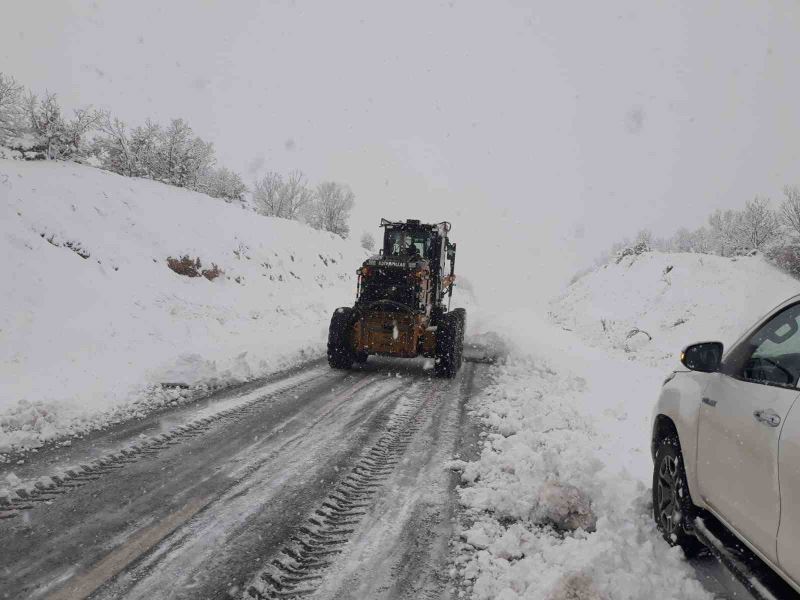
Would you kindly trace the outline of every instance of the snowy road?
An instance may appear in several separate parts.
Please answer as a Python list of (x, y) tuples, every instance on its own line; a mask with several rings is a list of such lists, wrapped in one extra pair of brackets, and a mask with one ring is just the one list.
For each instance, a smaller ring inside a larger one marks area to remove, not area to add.
[[(455, 475), (445, 469), (444, 462), (475, 442), (475, 432), (465, 418), (464, 405), (483, 366), (468, 362), (455, 380), (434, 379), (420, 362), (405, 363), (371, 360), (365, 367), (349, 372), (333, 372), (320, 363), (277, 380), (233, 390), (192, 407), (164, 413), (78, 442), (70, 448), (46, 452), (14, 470), (22, 479), (62, 471), (54, 483), (44, 480), (48, 488), (0, 509), (0, 530), (0, 598), (243, 598), (315, 591), (317, 598), (444, 598), (449, 542), (453, 520)], [(63, 466), (90, 460), (83, 469)]]
[[(459, 476), (444, 467), (451, 458), (473, 459), (478, 451), (478, 429), (465, 412), (466, 401), (480, 391), (489, 367), (469, 362), (454, 381), (432, 378), (421, 362), (373, 361), (351, 372), (336, 372), (317, 362), (273, 378), (222, 392), (200, 402), (127, 423), (59, 449), (46, 450), (27, 462), (0, 468), (0, 479), (12, 471), (24, 481), (44, 481), (37, 491), (0, 508), (0, 592), (0, 598), (105, 599), (294, 597), (296, 593), (331, 600), (370, 598), (446, 599), (451, 597), (452, 540), (457, 516), (454, 495)], [(717, 560), (707, 557), (691, 561), (700, 581), (716, 598), (752, 598), (750, 594)], [(39, 477), (60, 473), (54, 482)]]

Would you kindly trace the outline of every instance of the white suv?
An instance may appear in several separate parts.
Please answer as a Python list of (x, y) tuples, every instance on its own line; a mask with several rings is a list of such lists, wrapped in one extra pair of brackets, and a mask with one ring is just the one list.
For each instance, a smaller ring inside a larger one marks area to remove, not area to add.
[(652, 451), (654, 462), (653, 489), (654, 518), (668, 543), (682, 546), (688, 554), (700, 547), (694, 534), (695, 518), (702, 509), (711, 513), (786, 580), (795, 590), (800, 591), (800, 410), (798, 382), (800, 378), (800, 295), (780, 305), (750, 329), (725, 353), (721, 342), (705, 342), (688, 346), (680, 356), (684, 369), (675, 372), (666, 379), (653, 416)]

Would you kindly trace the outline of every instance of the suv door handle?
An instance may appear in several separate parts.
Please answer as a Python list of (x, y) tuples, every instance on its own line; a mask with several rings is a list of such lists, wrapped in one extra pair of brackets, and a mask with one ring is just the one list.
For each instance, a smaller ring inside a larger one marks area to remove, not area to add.
[(771, 409), (761, 409), (754, 411), (753, 415), (756, 420), (768, 426), (773, 427), (777, 427), (781, 422), (781, 417)]

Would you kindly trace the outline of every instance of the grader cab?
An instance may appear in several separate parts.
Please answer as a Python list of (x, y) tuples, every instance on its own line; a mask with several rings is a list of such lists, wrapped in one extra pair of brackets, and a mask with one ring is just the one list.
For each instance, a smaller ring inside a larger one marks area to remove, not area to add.
[(338, 308), (332, 316), (328, 341), (328, 361), (332, 368), (348, 369), (355, 363), (364, 362), (372, 355), (412, 358), (422, 356), (435, 359), (434, 368), (437, 375), (453, 378), (461, 366), (466, 313), (463, 308), (449, 309), (454, 286), (456, 245), (448, 240), (451, 223), (423, 224), (418, 220), (395, 222), (382, 219), (381, 226), (384, 230), (383, 245), (378, 254), (367, 259), (358, 270), (357, 298), (353, 307)]

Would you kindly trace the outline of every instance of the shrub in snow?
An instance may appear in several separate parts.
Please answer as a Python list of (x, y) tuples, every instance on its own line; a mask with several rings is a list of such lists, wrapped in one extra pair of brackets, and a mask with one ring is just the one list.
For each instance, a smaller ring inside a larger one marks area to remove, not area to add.
[(23, 159), (23, 155), (20, 151), (11, 149), (0, 145), (0, 159), (5, 159), (18, 160)]
[(88, 259), (91, 255), (89, 251), (84, 248), (80, 242), (76, 241), (67, 241), (63, 245), (74, 252), (84, 259)]
[(178, 259), (171, 257), (167, 257), (167, 264), (169, 268), (177, 274), (189, 277), (197, 277), (201, 276), (201, 263), (199, 257), (192, 259), (187, 255), (185, 255)]
[(225, 272), (216, 265), (213, 262), (211, 268), (202, 270), (201, 275), (211, 282)]
[(641, 241), (631, 246), (623, 248), (617, 252), (615, 260), (616, 264), (619, 264), (626, 256), (637, 256), (650, 251), (649, 244), (645, 241)]
[(243, 201), (247, 188), (238, 174), (224, 167), (217, 169), (212, 169), (201, 179), (200, 190), (215, 198), (219, 198), (229, 201)]
[(769, 249), (765, 254), (766, 258), (773, 264), (782, 270), (797, 278), (800, 278), (800, 245), (794, 244), (777, 246)]
[(50, 244), (57, 247), (66, 247), (74, 252), (84, 259), (88, 259), (92, 254), (86, 249), (82, 243), (76, 240), (63, 240), (61, 237), (54, 233), (47, 234), (49, 233), (40, 233), (40, 237), (44, 238)]

